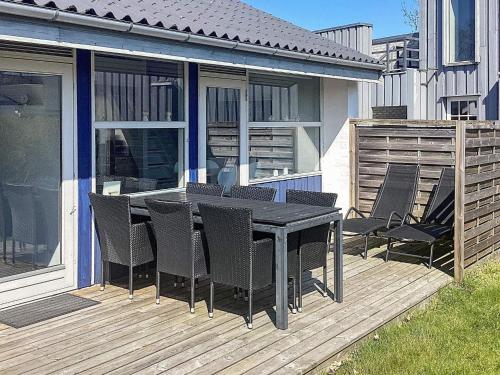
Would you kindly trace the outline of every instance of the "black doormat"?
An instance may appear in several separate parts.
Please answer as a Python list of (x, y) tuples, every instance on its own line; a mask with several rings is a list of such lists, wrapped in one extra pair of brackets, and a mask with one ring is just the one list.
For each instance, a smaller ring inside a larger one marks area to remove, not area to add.
[(62, 294), (56, 296), (3, 310), (0, 310), (0, 323), (16, 328), (21, 328), (80, 310), (99, 304), (100, 302), (87, 299), (69, 294)]

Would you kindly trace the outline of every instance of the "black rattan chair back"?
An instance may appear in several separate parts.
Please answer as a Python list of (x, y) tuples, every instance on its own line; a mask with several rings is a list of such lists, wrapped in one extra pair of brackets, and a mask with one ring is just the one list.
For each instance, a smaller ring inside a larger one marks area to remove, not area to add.
[(244, 186), (232, 185), (230, 192), (230, 196), (233, 198), (253, 200), (266, 201), (274, 201), (276, 194), (276, 189), (272, 188), (266, 188), (251, 186)]
[(454, 217), (455, 187), (455, 173), (454, 168), (444, 168), (441, 173), (440, 179), (434, 192), (432, 200), (427, 210), (425, 217), (424, 222), (444, 225), (449, 226), (453, 225)]
[(200, 183), (188, 182), (186, 188), (186, 193), (191, 194), (195, 194), (215, 196), (222, 196), (225, 189), (221, 186), (216, 184), (206, 184)]
[(106, 196), (98, 194), (89, 193), (91, 204), (93, 208), (97, 233), (101, 249), (101, 255), (103, 260), (124, 265), (130, 265), (131, 253), (130, 230), (131, 232), (130, 198), (127, 196)]
[(191, 204), (186, 202), (179, 203), (154, 200), (146, 200), (145, 202), (150, 213), (154, 229), (158, 251), (157, 256), (159, 271), (176, 275), (191, 275), (193, 247), (193, 224)]
[(286, 202), (289, 203), (309, 205), (315, 206), (330, 207), (334, 207), (336, 203), (338, 195), (334, 193), (315, 192), (298, 190), (288, 189), (286, 192)]
[(198, 204), (199, 209), (208, 243), (210, 260), (210, 271), (214, 282), (248, 289), (250, 281), (251, 257), (250, 256), (253, 244), (252, 227), (252, 213), (250, 209), (225, 207), (203, 204)]
[(24, 242), (30, 244), (36, 245), (40, 239), (39, 232), (37, 226), (37, 206), (36, 204), (33, 186), (12, 184), (4, 184), (3, 188), (3, 192), (11, 211), (12, 227), (12, 237), (17, 241)]
[(419, 175), (419, 165), (411, 165), (389, 164), (386, 176), (380, 188), (370, 216), (375, 218), (388, 219), (393, 211), (402, 217), (411, 212), (415, 201), (417, 191)]

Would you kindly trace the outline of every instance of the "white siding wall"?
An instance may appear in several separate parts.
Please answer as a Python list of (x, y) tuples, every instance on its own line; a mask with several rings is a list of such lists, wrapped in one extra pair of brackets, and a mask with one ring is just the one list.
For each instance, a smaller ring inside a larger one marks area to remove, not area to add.
[(324, 122), (322, 136), (322, 149), (323, 153), (322, 162), (323, 177), (322, 182), (322, 190), (326, 192), (334, 192), (338, 194), (338, 206), (346, 210), (349, 206), (350, 182), (349, 153), (349, 117), (357, 117), (358, 103), (358, 83), (332, 79), (324, 79), (323, 86), (324, 109), (323, 114)]

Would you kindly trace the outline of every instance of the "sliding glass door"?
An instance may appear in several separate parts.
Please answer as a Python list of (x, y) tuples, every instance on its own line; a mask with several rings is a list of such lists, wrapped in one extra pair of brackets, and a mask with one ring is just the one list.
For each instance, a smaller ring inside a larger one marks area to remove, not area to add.
[(48, 294), (74, 285), (73, 248), (73, 214), (74, 210), (73, 193), (73, 99), (72, 70), (70, 64), (41, 63), (33, 64), (28, 60), (6, 59), (0, 60), (0, 237), (1, 241), (0, 282), (0, 306)]

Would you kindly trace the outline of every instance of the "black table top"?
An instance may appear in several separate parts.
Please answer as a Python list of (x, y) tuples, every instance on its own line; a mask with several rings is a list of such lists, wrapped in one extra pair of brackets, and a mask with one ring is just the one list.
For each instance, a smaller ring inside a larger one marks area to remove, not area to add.
[(240, 208), (247, 208), (252, 210), (253, 222), (258, 223), (279, 226), (284, 226), (296, 222), (315, 218), (321, 216), (339, 212), (341, 208), (330, 208), (318, 206), (313, 206), (297, 204), (269, 202), (222, 197), (192, 194), (187, 194), (183, 192), (169, 192), (165, 193), (160, 193), (143, 196), (131, 197), (131, 208), (146, 209), (145, 199), (154, 199), (175, 202), (191, 202), (194, 215), (200, 215), (197, 207), (198, 203), (203, 203)]

